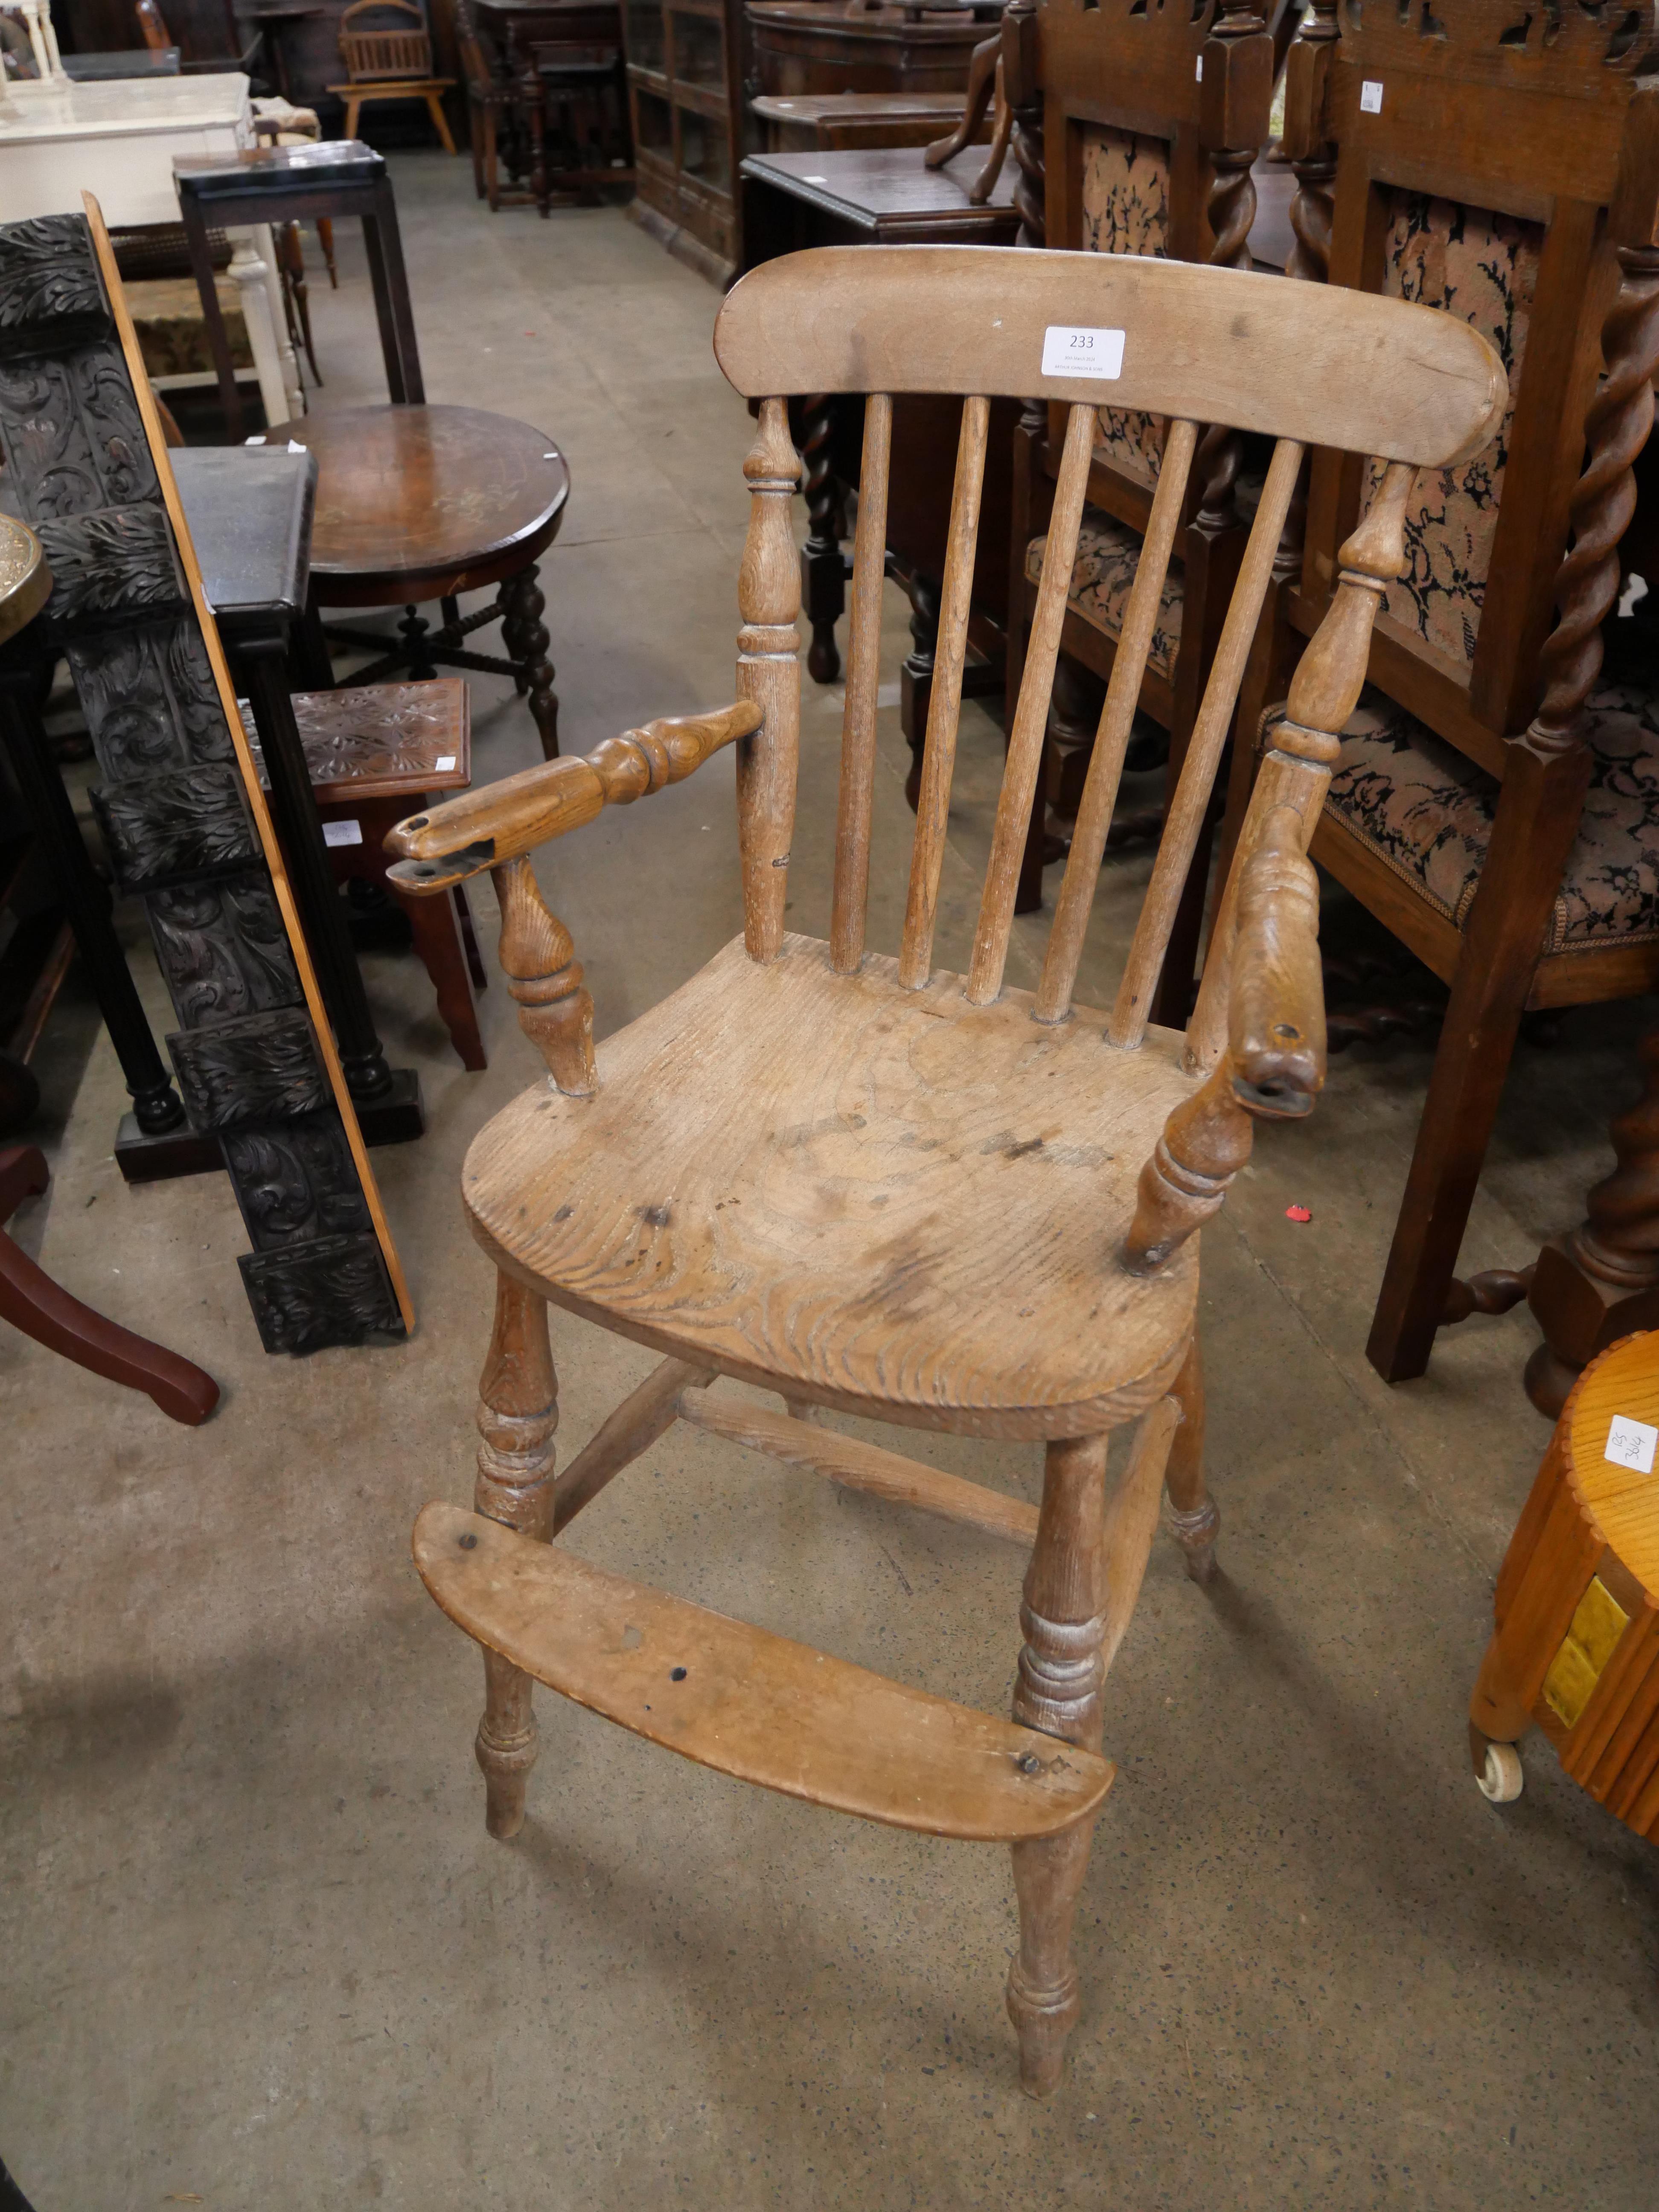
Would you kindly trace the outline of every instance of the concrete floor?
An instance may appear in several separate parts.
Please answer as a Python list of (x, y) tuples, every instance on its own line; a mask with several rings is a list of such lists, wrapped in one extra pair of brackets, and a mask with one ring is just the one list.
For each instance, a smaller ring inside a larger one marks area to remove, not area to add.
[[(1000, 1987), (1013, 1919), (1006, 1854), (852, 1825), (690, 1767), (547, 1696), (526, 1832), (510, 1847), (487, 1839), (470, 1743), (480, 1699), (477, 1657), (417, 1585), (407, 1534), (423, 1499), (471, 1497), (471, 1416), (491, 1283), (461, 1224), (457, 1173), (469, 1138), (535, 1071), (498, 983), (483, 1002), (490, 1070), (460, 1072), (411, 958), (365, 963), (392, 1057), (422, 1071), (429, 1134), (375, 1158), (420, 1316), (405, 1346), (288, 1361), (263, 1356), (236, 1276), (243, 1231), (222, 1178), (129, 1191), (108, 1154), (123, 1093), (108, 1043), (71, 992), (43, 1060), (54, 1188), (15, 1227), (66, 1285), (210, 1367), (225, 1402), (200, 1431), (0, 1333), (4, 1481), (0, 2149), (40, 2212), (120, 2212), (152, 2205), (628, 2208), (1500, 2205), (1651, 2208), (1659, 2145), (1659, 1861), (1569, 1784), (1534, 1739), (1523, 1800), (1500, 1812), (1475, 1793), (1463, 1749), (1464, 1705), (1489, 1626), (1491, 1581), (1547, 1435), (1519, 1391), (1525, 1315), (1448, 1334), (1425, 1382), (1384, 1389), (1361, 1351), (1429, 1066), (1419, 1046), (1346, 1054), (1311, 1127), (1268, 1131), (1205, 1248), (1204, 1320), (1224, 1573), (1201, 1595), (1161, 1540), (1109, 1692), (1108, 1744), (1121, 1771), (1099, 1830), (1077, 1933), (1087, 2005), (1063, 2089), (1042, 2109), (1018, 2094)], [(570, 456), (570, 519), (545, 570), (568, 750), (649, 715), (728, 698), (748, 420), (709, 356), (714, 295), (613, 211), (486, 215), (461, 164), (432, 155), (396, 163), (428, 392), (532, 418)], [(1005, 1705), (1017, 1648), (1018, 1556), (699, 1437), (675, 1431), (580, 1521), (584, 1554), (975, 1703)], [(608, 1030), (657, 1000), (738, 926), (729, 755), (650, 805), (611, 814), (543, 860)], [(1573, 1016), (1553, 1053), (1522, 1047), (1465, 1256), (1516, 1264), (1578, 1212), (1642, 1009)], [(825, 925), (839, 701), (809, 690), (792, 922)], [(958, 959), (985, 851), (999, 741), (970, 712), (946, 869), (945, 958)], [(328, 406), (380, 393), (362, 258), (342, 225), (343, 289), (312, 284)], [(568, 1450), (648, 1368), (647, 1354), (556, 1316)], [(874, 940), (896, 946), (904, 866), (903, 750), (890, 710), (882, 716)], [(479, 780), (531, 763), (532, 726), (506, 685), (474, 682)], [(1103, 875), (1089, 975), (1109, 974), (1147, 865), (1115, 857)], [(1035, 1497), (1036, 1451), (921, 1440), (926, 1456)], [(1031, 981), (1042, 937), (1022, 922), (1011, 977)], [(133, 951), (160, 1024), (154, 963)]]

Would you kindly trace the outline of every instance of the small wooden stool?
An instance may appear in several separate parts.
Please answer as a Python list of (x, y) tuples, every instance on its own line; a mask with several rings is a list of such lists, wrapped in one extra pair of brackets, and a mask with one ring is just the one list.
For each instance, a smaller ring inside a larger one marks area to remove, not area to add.
[(1505, 1557), (1494, 1597), (1496, 1626), (1470, 1705), (1470, 1744), (1480, 1790), (1498, 1803), (1519, 1796), (1523, 1776), (1516, 1741), (1535, 1723), (1555, 1745), (1565, 1772), (1637, 1833), (1659, 1840), (1659, 1332), (1626, 1338), (1587, 1367), (1568, 1400)]
[[(411, 806), (428, 803), (428, 796), (465, 789), (471, 782), (469, 702), (465, 681), (453, 678), (295, 694), (292, 705), (336, 882), (373, 884), (390, 891), (410, 920), (416, 951), (432, 981), (441, 1013), (463, 1066), (476, 1073), (488, 1066), (472, 993), (488, 982), (463, 889), (458, 885), (453, 902), (410, 896), (389, 876), (383, 838)], [(258, 741), (245, 714), (251, 744)]]

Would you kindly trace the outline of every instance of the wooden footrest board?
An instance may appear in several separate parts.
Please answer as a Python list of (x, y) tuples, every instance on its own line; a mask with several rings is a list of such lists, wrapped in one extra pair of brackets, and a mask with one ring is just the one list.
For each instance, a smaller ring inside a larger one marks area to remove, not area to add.
[(1050, 1737), (905, 1686), (828, 1655), (605, 1571), (557, 1545), (544, 1545), (457, 1507), (432, 1503), (417, 1517), (412, 1547), (418, 1571), (440, 1607), (471, 1636), (550, 1687), (655, 1742), (739, 1779), (889, 1825), (963, 1839), (1010, 1842), (1060, 1832), (1097, 1809), (1115, 1775), (1111, 1762)]

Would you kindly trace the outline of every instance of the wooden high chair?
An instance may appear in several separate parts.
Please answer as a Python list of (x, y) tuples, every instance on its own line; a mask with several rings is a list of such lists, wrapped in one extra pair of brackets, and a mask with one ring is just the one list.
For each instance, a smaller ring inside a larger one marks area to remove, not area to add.
[[(639, 729), (410, 818), (389, 838), (404, 888), (437, 895), (488, 867), (499, 891), (507, 985), (550, 1071), (474, 1140), (463, 1182), (472, 1230), (500, 1269), (495, 1329), (483, 1376), (477, 1511), (431, 1504), (416, 1524), (416, 1562), (441, 1607), (484, 1647), (487, 1702), (477, 1741), (492, 1834), (517, 1832), (536, 1747), (532, 1679), (694, 1759), (787, 1794), (923, 1832), (1012, 1844), (1022, 1933), (1007, 1990), (1028, 2090), (1052, 2091), (1079, 2003), (1069, 1931), (1111, 1765), (1100, 1756), (1104, 1674), (1130, 1620), (1166, 1480), (1192, 1571), (1208, 1571), (1218, 1519), (1202, 1484), (1195, 1231), (1249, 1152), (1253, 1117), (1305, 1115), (1324, 1077), (1315, 880), (1302, 852), (1363, 678), (1375, 605), (1403, 562), (1401, 518), (1415, 470), (1478, 449), (1503, 411), (1505, 380), (1492, 348), (1451, 317), (1277, 279), (1145, 258), (918, 246), (820, 250), (765, 264), (730, 292), (716, 321), (715, 353), (737, 392), (760, 403), (742, 571), (736, 704)], [(1012, 1723), (967, 1710), (596, 1568), (550, 1539), (676, 1419), (1030, 1547)], [(735, 740), (745, 932), (667, 1000), (592, 1050), (592, 1007), (569, 937), (542, 902), (528, 856), (535, 847), (685, 775)], [(1200, 425), (1220, 422), (1279, 440), (1117, 998), (1109, 1015), (1072, 1003), (1082, 936)], [(1076, 337), (1123, 351), (1114, 399), (1170, 419), (1167, 443), (1039, 989), (1004, 988), (1004, 963), (1103, 383), (1053, 368)], [(1044, 574), (1018, 704), (969, 974), (944, 974), (931, 961), (991, 400), (1034, 392), (1069, 409)], [(1148, 1026), (1148, 1009), (1305, 445), (1381, 455), (1388, 467), (1259, 779), (1205, 985), (1187, 1034)], [(964, 398), (939, 653), (900, 957), (865, 949), (892, 395), (956, 393)], [(784, 395), (868, 390), (830, 941), (784, 932), (797, 767), (800, 576), (790, 511), (799, 476)], [(661, 1352), (663, 1361), (556, 1480), (548, 1300)], [(1045, 1446), (1041, 1510), (811, 1422), (811, 1407)], [(723, 1374), (780, 1394), (783, 1414), (708, 1389)], [(1107, 1435), (1132, 1424), (1134, 1436), (1109, 1492)]]

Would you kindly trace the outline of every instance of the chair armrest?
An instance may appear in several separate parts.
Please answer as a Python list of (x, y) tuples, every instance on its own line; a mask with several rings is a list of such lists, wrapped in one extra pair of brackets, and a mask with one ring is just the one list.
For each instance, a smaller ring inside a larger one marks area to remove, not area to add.
[(1227, 1051), (1206, 1082), (1171, 1113), (1139, 1178), (1135, 1213), (1120, 1257), (1127, 1273), (1144, 1278), (1162, 1272), (1196, 1229), (1220, 1208), (1231, 1180), (1249, 1157), (1255, 1118), (1293, 1119), (1310, 1113), (1326, 1076), (1326, 1030), (1318, 945), (1318, 880), (1303, 850), (1304, 823), (1296, 808), (1284, 804), (1267, 811), (1240, 876), (1232, 961)]
[(764, 717), (759, 703), (745, 701), (708, 713), (656, 720), (605, 741), (586, 757), (556, 760), (463, 794), (398, 823), (386, 836), (385, 849), (398, 856), (387, 874), (405, 892), (425, 895), (445, 890), (485, 870), (500, 867), (594, 819), (606, 805), (626, 804), (688, 777), (715, 751), (757, 729)]
[(1317, 877), (1302, 848), (1305, 826), (1295, 808), (1283, 805), (1268, 812), (1241, 878), (1229, 1012), (1229, 1057), (1232, 1093), (1247, 1110), (1260, 1116), (1290, 1119), (1310, 1113), (1326, 1076), (1326, 1027), (1318, 940)]

